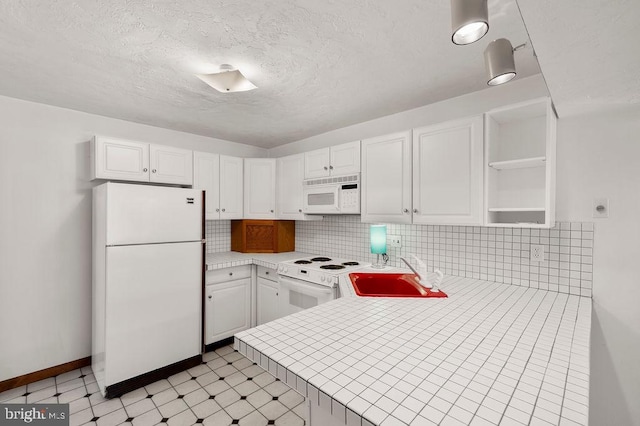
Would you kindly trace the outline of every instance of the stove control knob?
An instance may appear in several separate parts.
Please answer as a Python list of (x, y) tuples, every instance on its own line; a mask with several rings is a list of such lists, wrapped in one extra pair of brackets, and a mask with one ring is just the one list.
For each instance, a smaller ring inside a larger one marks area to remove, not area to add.
[(284, 266), (286, 267), (283, 267), (283, 270), (286, 274), (288, 271), (288, 267)]
[(325, 280), (325, 276), (323, 275), (320, 277), (322, 282), (326, 281)]

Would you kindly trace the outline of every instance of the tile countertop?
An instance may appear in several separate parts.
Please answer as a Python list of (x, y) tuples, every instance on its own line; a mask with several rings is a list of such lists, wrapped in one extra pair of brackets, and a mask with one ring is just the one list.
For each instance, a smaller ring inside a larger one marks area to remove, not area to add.
[(212, 270), (243, 265), (249, 265), (254, 264), (270, 268), (275, 269), (278, 263), (284, 261), (313, 256), (311, 254), (300, 252), (287, 252), (270, 254), (268, 253), (244, 253), (229, 251), (231, 252), (210, 253), (206, 255), (206, 261), (207, 270)]
[(588, 424), (589, 372), (589, 346), (592, 302), (590, 298), (447, 275), (440, 286), (450, 297), (445, 299), (378, 298), (345, 297), (236, 334), (234, 346), (237, 350), (310, 399), (311, 404), (331, 413), (337, 424), (358, 425), (584, 425)]

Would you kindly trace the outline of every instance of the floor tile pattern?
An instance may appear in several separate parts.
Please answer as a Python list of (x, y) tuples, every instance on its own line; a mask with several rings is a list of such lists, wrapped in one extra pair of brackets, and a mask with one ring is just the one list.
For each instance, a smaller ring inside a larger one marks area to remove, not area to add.
[(304, 400), (302, 396), (237, 352), (229, 345), (205, 354), (203, 363), (195, 367), (126, 394), (121, 397), (108, 400), (102, 397), (90, 367), (86, 367), (0, 393), (0, 403), (70, 403), (70, 426), (89, 425), (105, 426), (126, 425), (141, 426), (162, 425), (174, 426), (193, 425), (220, 426), (238, 425), (245, 426), (304, 426), (306, 417)]

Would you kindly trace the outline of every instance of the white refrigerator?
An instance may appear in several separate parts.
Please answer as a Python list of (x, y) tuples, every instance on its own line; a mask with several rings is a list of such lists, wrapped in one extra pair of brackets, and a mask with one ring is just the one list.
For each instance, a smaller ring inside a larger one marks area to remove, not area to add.
[(200, 363), (202, 344), (202, 305), (204, 245), (203, 194), (200, 190), (109, 182), (93, 188), (93, 237), (92, 368), (102, 394), (107, 397), (114, 397)]

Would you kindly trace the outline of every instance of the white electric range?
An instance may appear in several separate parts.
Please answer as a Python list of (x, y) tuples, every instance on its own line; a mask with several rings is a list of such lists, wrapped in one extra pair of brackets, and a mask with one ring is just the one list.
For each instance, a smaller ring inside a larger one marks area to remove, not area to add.
[(317, 256), (288, 261), (279, 263), (278, 269), (280, 288), (280, 312), (284, 315), (290, 314), (322, 304), (337, 298), (339, 294), (338, 285), (338, 277), (343, 274), (370, 266), (372, 263), (322, 256)]

